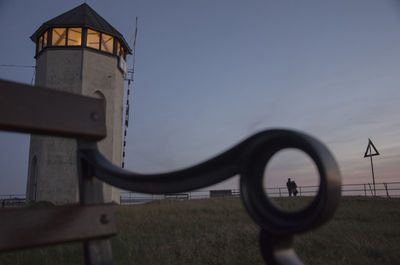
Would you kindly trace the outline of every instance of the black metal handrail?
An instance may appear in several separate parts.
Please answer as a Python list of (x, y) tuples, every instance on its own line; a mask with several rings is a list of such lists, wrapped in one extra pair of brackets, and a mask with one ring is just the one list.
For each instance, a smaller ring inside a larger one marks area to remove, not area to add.
[[(260, 236), (262, 253), (267, 264), (300, 264), (300, 260), (296, 256), (291, 244), (294, 234), (304, 232), (323, 224), (333, 215), (338, 204), (341, 192), (341, 182), (339, 169), (333, 156), (323, 144), (314, 138), (299, 132), (287, 130), (268, 130), (259, 133), (247, 139), (225, 152), (207, 161), (192, 167), (177, 171), (159, 174), (141, 174), (122, 169), (112, 164), (98, 151), (95, 143), (80, 141), (78, 145), (79, 159), (82, 170), (81, 174), (84, 179), (95, 177), (113, 186), (136, 192), (158, 194), (185, 192), (212, 185), (239, 174), (241, 179), (240, 192), (244, 204), (251, 217), (261, 228)], [(264, 173), (264, 169), (273, 155), (285, 148), (296, 148), (303, 151), (310, 156), (317, 166), (320, 178), (319, 190), (313, 201), (305, 208), (297, 212), (287, 212), (276, 207), (268, 199), (262, 184)]]

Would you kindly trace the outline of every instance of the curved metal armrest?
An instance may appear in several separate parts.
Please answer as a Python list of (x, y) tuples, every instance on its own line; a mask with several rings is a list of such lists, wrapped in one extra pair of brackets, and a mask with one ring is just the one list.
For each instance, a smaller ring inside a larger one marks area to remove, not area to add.
[(185, 169), (167, 173), (155, 174), (140, 174), (126, 170), (112, 164), (98, 151), (95, 143), (87, 143), (79, 142), (79, 155), (80, 159), (90, 165), (93, 175), (97, 178), (109, 184), (122, 189), (136, 192), (153, 194), (174, 193), (188, 191), (208, 186), (222, 181), (238, 173), (240, 169), (240, 157), (242, 146), (239, 145), (220, 155), (207, 161), (192, 167)]
[[(253, 220), (261, 227), (260, 240), (261, 249), (265, 261), (269, 264), (301, 264), (292, 247), (292, 238), (294, 234), (303, 232), (316, 227), (330, 219), (333, 215), (339, 202), (341, 191), (341, 180), (338, 166), (332, 154), (323, 144), (314, 138), (305, 134), (288, 130), (267, 130), (254, 135), (225, 152), (209, 160), (192, 167), (172, 172), (159, 174), (139, 174), (122, 169), (112, 164), (98, 151), (95, 143), (79, 142), (79, 160), (83, 174), (89, 177), (95, 177), (111, 185), (130, 191), (155, 194), (183, 192), (201, 188), (217, 183), (239, 174), (242, 201)], [(320, 178), (319, 190), (313, 201), (305, 208), (296, 212), (287, 212), (275, 206), (266, 196), (263, 186), (264, 169), (274, 154), (285, 148), (295, 148), (303, 151), (310, 156), (317, 166)]]

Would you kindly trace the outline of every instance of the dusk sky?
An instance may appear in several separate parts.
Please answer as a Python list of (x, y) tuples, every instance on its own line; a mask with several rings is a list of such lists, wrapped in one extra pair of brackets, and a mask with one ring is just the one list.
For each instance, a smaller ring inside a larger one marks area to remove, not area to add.
[[(288, 128), (305, 132), (316, 137), (328, 146), (339, 163), (344, 183), (372, 183), (370, 161), (363, 156), (370, 137), (381, 155), (374, 158), (376, 182), (400, 181), (400, 3), (393, 0), (278, 1), (196, 0), (145, 0), (100, 1), (88, 0), (90, 6), (124, 35), (126, 40), (132, 45), (135, 26), (135, 17), (139, 16), (139, 30), (137, 42), (136, 77), (131, 106), (126, 168), (143, 173), (163, 172), (190, 166), (216, 155), (249, 136), (261, 130), (276, 128)], [(35, 45), (29, 38), (42, 23), (83, 3), (85, 1), (37, 0), (0, 0), (0, 64), (35, 66)], [(4, 132), (0, 132), (0, 194), (24, 194), (28, 169), (29, 135)], [(291, 153), (273, 161), (277, 173), (270, 183), (271, 187), (284, 186), (286, 179), (293, 171), (306, 172)], [(16, 68), (0, 66), (0, 78), (31, 84), (34, 68)], [(312, 185), (317, 180), (304, 177), (297, 185)], [(217, 187), (236, 188), (236, 178)], [(132, 60), (130, 56), (127, 60), (131, 68)]]

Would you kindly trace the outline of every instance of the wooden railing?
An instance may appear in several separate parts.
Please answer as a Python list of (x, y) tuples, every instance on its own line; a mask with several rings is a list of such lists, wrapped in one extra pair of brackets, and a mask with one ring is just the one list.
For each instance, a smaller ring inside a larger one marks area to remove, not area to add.
[[(127, 171), (112, 164), (98, 151), (96, 142), (106, 137), (104, 104), (101, 100), (48, 89), (29, 86), (0, 80), (0, 130), (78, 138), (78, 166), (80, 206), (64, 206), (36, 209), (8, 209), (0, 211), (0, 251), (5, 251), (73, 241), (83, 241), (86, 264), (112, 264), (112, 256), (109, 238), (116, 234), (113, 212), (111, 206), (104, 203), (100, 180), (119, 188), (136, 192), (156, 194), (179, 194), (221, 182), (236, 175), (240, 175), (240, 192), (242, 200), (249, 214), (260, 227), (260, 248), (266, 264), (302, 264), (292, 248), (293, 236), (319, 226), (331, 218), (339, 202), (341, 181), (338, 166), (330, 151), (320, 142), (314, 138), (299, 132), (287, 130), (269, 130), (258, 133), (238, 144), (229, 150), (205, 162), (186, 169), (168, 173), (147, 175)], [(307, 207), (297, 212), (286, 212), (275, 207), (267, 198), (262, 185), (265, 166), (274, 154), (285, 148), (295, 148), (303, 151), (311, 157), (318, 169), (320, 180), (319, 190), (314, 199)]]

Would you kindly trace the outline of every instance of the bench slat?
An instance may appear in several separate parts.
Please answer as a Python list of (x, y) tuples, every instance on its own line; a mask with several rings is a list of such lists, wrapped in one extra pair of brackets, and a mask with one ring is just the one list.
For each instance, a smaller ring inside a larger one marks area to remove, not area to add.
[(105, 105), (103, 100), (70, 93), (12, 82), (0, 80), (0, 130), (4, 130), (49, 135), (79, 138), (94, 140), (100, 140), (106, 136), (105, 117)]
[(116, 235), (116, 231), (112, 205), (103, 204), (105, 205), (77, 206), (64, 206), (44, 208), (10, 209), (5, 209), (0, 211), (0, 251), (6, 251), (40, 246), (52, 244), (86, 240), (91, 239), (107, 237)]

